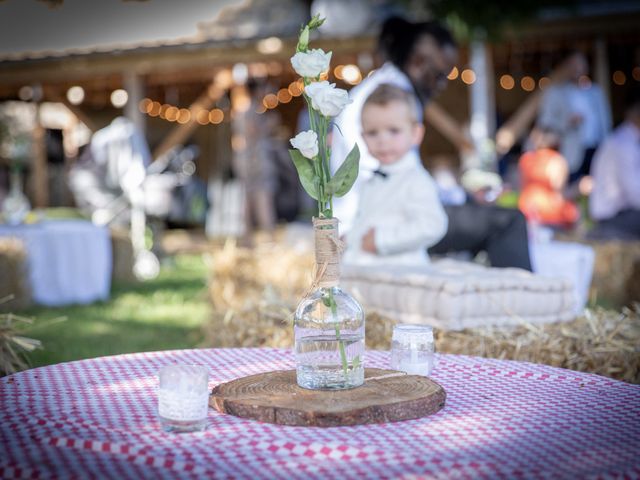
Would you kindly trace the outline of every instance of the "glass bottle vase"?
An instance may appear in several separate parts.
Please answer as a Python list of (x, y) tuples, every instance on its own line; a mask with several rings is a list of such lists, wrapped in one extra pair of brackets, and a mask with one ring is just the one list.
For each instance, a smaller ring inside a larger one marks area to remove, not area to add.
[(339, 241), (337, 219), (314, 219), (314, 231), (316, 250), (316, 278), (313, 289), (300, 303), (295, 311), (294, 324), (295, 353), (297, 382), (300, 387), (310, 389), (336, 390), (353, 388), (362, 385), (364, 380), (365, 318), (362, 308), (355, 299), (339, 288)]
[(20, 171), (16, 168), (11, 171), (10, 178), (10, 189), (2, 205), (2, 214), (7, 224), (14, 225), (21, 224), (29, 212), (31, 207), (29, 201), (22, 191), (22, 177)]

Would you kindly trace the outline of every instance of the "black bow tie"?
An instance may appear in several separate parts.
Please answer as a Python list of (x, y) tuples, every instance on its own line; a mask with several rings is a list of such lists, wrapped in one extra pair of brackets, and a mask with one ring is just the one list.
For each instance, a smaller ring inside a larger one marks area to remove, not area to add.
[(385, 179), (388, 177), (388, 174), (379, 169), (377, 169), (373, 171), (374, 176), (375, 175), (378, 175)]

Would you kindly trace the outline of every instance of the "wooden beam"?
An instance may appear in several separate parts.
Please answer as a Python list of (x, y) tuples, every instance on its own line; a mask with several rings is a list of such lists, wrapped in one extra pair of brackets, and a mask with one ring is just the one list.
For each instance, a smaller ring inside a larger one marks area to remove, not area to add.
[[(264, 55), (257, 50), (255, 40), (220, 42), (213, 42), (175, 46), (162, 46), (129, 50), (69, 55), (58, 57), (4, 61), (0, 61), (0, 85), (12, 84), (16, 85), (31, 84), (35, 81), (43, 83), (64, 82), (79, 82), (83, 80), (102, 77), (112, 74), (119, 75), (124, 71), (131, 71), (141, 75), (171, 72), (179, 72), (193, 68), (202, 69), (203, 65), (212, 67), (232, 65), (239, 62), (278, 62), (282, 64), (288, 64), (291, 52), (295, 51), (296, 41), (292, 39), (283, 41), (283, 48), (276, 54)], [(375, 37), (360, 37), (352, 39), (320, 39), (316, 46), (325, 50), (335, 50), (336, 55), (356, 54), (365, 51), (373, 52), (375, 48)]]
[(209, 95), (209, 88), (215, 87), (215, 82), (211, 82), (197, 100), (189, 107), (190, 115), (188, 122), (180, 124), (173, 128), (158, 147), (154, 150), (153, 155), (154, 160), (158, 158), (175, 146), (183, 143), (193, 132), (199, 125), (196, 119), (198, 112), (202, 110), (209, 110), (214, 104), (216, 100)]
[(60, 94), (58, 91), (48, 88), (44, 88), (44, 98), (50, 101), (64, 104), (76, 117), (80, 121), (93, 133), (99, 129), (97, 125), (88, 114), (83, 111), (80, 106), (71, 104), (64, 95)]
[(509, 151), (525, 132), (535, 119), (542, 99), (542, 93), (539, 89), (529, 95), (526, 100), (498, 130), (496, 133), (496, 150), (498, 154), (503, 155)]
[(464, 130), (460, 124), (440, 106), (434, 102), (430, 102), (426, 107), (424, 112), (425, 116), (425, 120), (444, 136), (460, 151), (466, 151), (473, 150), (473, 144), (465, 134)]

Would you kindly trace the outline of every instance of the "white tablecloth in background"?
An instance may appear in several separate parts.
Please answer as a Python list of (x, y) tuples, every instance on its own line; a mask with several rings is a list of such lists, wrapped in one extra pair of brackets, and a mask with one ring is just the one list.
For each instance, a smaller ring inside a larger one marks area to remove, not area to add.
[(33, 298), (36, 303), (53, 306), (77, 303), (88, 303), (98, 300), (109, 299), (112, 258), (109, 230), (105, 227), (98, 227), (87, 221), (81, 220), (52, 220), (30, 225), (9, 226), (0, 224), (0, 236), (18, 238), (25, 242)]

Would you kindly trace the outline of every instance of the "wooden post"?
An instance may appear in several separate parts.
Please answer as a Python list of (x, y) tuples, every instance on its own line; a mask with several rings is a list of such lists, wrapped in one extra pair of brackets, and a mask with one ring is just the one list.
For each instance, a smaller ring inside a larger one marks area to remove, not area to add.
[(132, 121), (143, 135), (146, 133), (146, 118), (139, 109), (139, 105), (144, 95), (144, 85), (140, 76), (136, 72), (128, 71), (123, 74), (123, 79), (124, 87), (128, 94), (128, 100), (124, 108), (124, 113), (127, 118)]
[(600, 86), (605, 97), (607, 106), (611, 109), (611, 92), (610, 88), (611, 84), (609, 80), (610, 76), (609, 62), (606, 39), (602, 36), (599, 36), (595, 41), (594, 49), (595, 53), (594, 57), (594, 67), (593, 69), (595, 82)]
[(434, 102), (430, 102), (424, 110), (425, 120), (450, 141), (460, 151), (468, 151), (473, 149), (473, 143), (467, 138), (461, 125), (439, 105)]
[(495, 135), (495, 107), (494, 74), (489, 46), (482, 40), (486, 36), (483, 32), (479, 32), (471, 43), (470, 48), (470, 65), (477, 77), (470, 87), (470, 132), (475, 148), (475, 155), (471, 155), (469, 164), (463, 166), (464, 169), (475, 168), (482, 168), (495, 169), (496, 158), (494, 146), (489, 142)]
[(42, 99), (42, 87), (38, 84), (34, 89), (34, 107), (35, 111), (34, 120), (33, 143), (33, 189), (34, 207), (39, 208), (44, 208), (48, 206), (49, 199), (48, 176), (48, 163), (45, 140), (45, 132), (41, 123), (40, 110), (40, 106)]
[(189, 107), (190, 117), (186, 123), (177, 125), (165, 138), (163, 142), (157, 147), (153, 153), (153, 158), (156, 159), (168, 151), (175, 146), (183, 143), (193, 132), (199, 125), (196, 120), (197, 114), (200, 110), (209, 110), (213, 105), (216, 100), (209, 95), (208, 90), (216, 84), (213, 81), (205, 90), (205, 92)]

